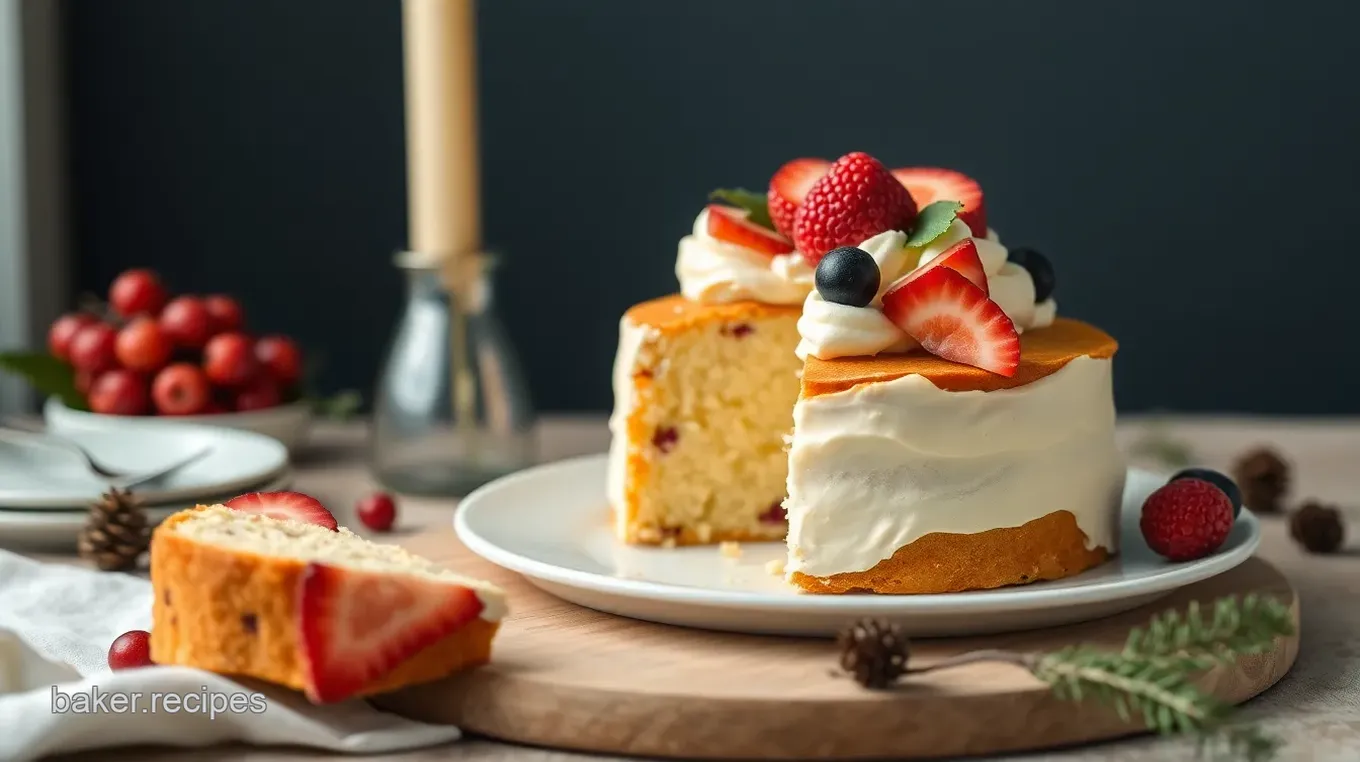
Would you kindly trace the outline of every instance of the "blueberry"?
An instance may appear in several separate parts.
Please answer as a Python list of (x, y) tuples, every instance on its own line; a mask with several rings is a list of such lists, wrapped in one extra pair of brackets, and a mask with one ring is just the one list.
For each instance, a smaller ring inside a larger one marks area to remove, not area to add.
[(1055, 286), (1055, 274), (1051, 262), (1043, 255), (1034, 249), (1026, 248), (1009, 249), (1008, 260), (1022, 267), (1029, 272), (1035, 287), (1035, 303), (1045, 302), (1052, 294)]
[(856, 307), (866, 307), (876, 295), (880, 284), (880, 274), (877, 264), (869, 253), (855, 247), (840, 247), (829, 252), (820, 260), (815, 272), (815, 283), (817, 290), (826, 301)]
[(1233, 507), (1234, 519), (1238, 516), (1242, 507), (1242, 497), (1240, 489), (1232, 479), (1221, 473), (1210, 469), (1198, 468), (1188, 468), (1177, 473), (1168, 481), (1175, 481), (1180, 479), (1189, 478), (1197, 479), (1208, 482), (1222, 490), (1228, 497)]

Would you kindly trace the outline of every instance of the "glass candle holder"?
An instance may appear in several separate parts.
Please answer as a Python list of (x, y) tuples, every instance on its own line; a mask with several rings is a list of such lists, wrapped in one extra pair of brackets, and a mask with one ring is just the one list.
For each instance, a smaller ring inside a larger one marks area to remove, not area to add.
[(387, 488), (410, 495), (461, 496), (491, 480), (531, 465), (536, 460), (535, 417), (526, 383), (515, 354), (494, 311), (490, 259), (481, 255), (462, 258), (452, 265), (438, 257), (409, 252), (397, 256), (396, 265), (407, 273), (407, 301), (378, 382), (371, 433), (370, 456), (375, 477)]

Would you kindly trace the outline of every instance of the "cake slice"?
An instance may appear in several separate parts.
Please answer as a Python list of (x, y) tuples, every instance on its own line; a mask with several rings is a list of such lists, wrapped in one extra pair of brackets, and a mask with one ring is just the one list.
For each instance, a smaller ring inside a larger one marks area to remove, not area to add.
[[(270, 494), (288, 495), (294, 504), (311, 499), (296, 493), (267, 493), (237, 499), (253, 513), (221, 506), (201, 506), (172, 515), (154, 531), (151, 546), (151, 579), (154, 592), (151, 654), (154, 661), (261, 679), (300, 690), (317, 703), (387, 692), (407, 685), (430, 681), (488, 661), (493, 637), (506, 610), (503, 594), (493, 586), (457, 575), (396, 546), (375, 544), (339, 527), (318, 504), (306, 511), (270, 510)], [(305, 515), (309, 522), (275, 516)]]
[(673, 295), (638, 304), (623, 316), (614, 374), (615, 407), (610, 420), (612, 435), (607, 489), (619, 539), (632, 544), (678, 545), (755, 540), (782, 540), (787, 529), (782, 504), (788, 465), (784, 444), (799, 391), (800, 360), (796, 356), (798, 307), (749, 301), (709, 304)]

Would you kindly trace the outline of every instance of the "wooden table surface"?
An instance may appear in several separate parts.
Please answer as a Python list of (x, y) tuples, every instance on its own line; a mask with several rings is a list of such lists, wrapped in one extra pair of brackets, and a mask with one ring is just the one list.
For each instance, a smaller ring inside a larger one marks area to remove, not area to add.
[[(1234, 457), (1255, 444), (1269, 445), (1293, 462), (1293, 500), (1316, 498), (1342, 506), (1352, 523), (1346, 551), (1332, 556), (1307, 555), (1289, 539), (1282, 519), (1266, 518), (1261, 554), (1286, 573), (1300, 593), (1303, 624), (1301, 652), (1294, 668), (1277, 686), (1248, 704), (1245, 711), (1286, 742), (1278, 761), (1360, 760), (1360, 606), (1356, 605), (1360, 581), (1360, 419), (1319, 421), (1315, 420), (1169, 417), (1121, 419), (1120, 442), (1132, 452), (1151, 437), (1189, 446), (1197, 463), (1226, 470)], [(350, 511), (355, 500), (377, 487), (364, 465), (364, 431), (361, 425), (329, 425), (316, 430), (312, 446), (298, 455), (296, 488), (313, 494), (335, 510), (342, 524), (357, 526)], [(406, 762), (457, 760), (468, 762), (586, 762), (611, 758), (521, 747), (483, 739), (467, 739), (442, 747), (365, 758)], [(348, 758), (337, 755), (300, 750), (229, 746), (195, 751), (140, 748), (62, 756), (60, 760), (118, 760), (128, 762), (236, 760), (263, 762)], [(1151, 738), (1139, 738), (1090, 747), (1009, 757), (1034, 762), (1149, 762), (1193, 758), (1190, 744)], [(604, 451), (609, 440), (602, 417), (553, 417), (540, 426), (540, 448), (544, 461)], [(390, 540), (425, 529), (449, 527), (455, 501), (407, 498), (400, 500), (400, 532)], [(67, 557), (47, 557), (52, 561), (71, 562)]]

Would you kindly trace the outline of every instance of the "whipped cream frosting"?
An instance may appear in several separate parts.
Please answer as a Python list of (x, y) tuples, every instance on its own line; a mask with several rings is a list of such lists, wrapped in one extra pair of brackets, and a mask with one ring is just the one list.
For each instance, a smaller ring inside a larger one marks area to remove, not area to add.
[(1087, 548), (1101, 546), (1116, 552), (1125, 465), (1115, 443), (1111, 360), (1079, 356), (1055, 373), (1019, 388), (990, 391), (943, 392), (919, 374), (801, 400), (795, 406), (795, 432), (791, 446), (786, 508), (789, 521), (787, 573), (798, 572), (817, 577), (868, 570), (922, 536), (936, 532), (970, 534), (1005, 527), (1016, 527), (1061, 509), (1071, 512), (1087, 538)]
[[(873, 257), (880, 269), (880, 289), (874, 300), (864, 308), (827, 302), (815, 289), (807, 295), (798, 327), (802, 339), (796, 351), (801, 360), (813, 356), (823, 359), (910, 351), (918, 345), (883, 315), (881, 297), (897, 280), (942, 254), (955, 244), (973, 235), (967, 224), (956, 218), (946, 231), (924, 248), (903, 248), (908, 236), (898, 231), (888, 231), (872, 237), (859, 246)], [(994, 231), (989, 230), (985, 238), (974, 238), (987, 279), (990, 298), (1010, 317), (1018, 332), (1050, 325), (1056, 316), (1056, 303), (1050, 298), (1036, 305), (1033, 279), (1024, 268), (1008, 261), (1008, 251)]]
[(706, 207), (696, 218), (691, 234), (681, 239), (676, 264), (676, 273), (682, 293), (687, 299), (707, 303), (724, 303), (746, 300), (783, 305), (800, 304), (814, 289), (814, 270), (797, 251), (774, 256), (715, 238), (708, 233), (708, 211)]

